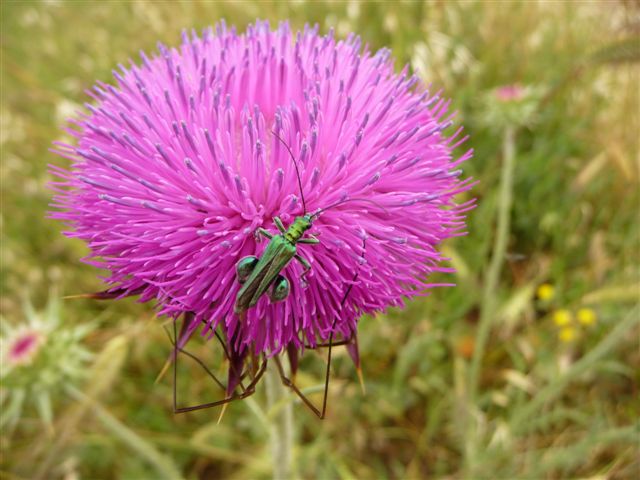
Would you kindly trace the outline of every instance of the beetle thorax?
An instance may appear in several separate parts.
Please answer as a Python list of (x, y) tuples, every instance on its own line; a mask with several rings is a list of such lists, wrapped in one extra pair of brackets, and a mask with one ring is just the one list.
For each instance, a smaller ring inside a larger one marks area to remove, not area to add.
[(296, 243), (304, 234), (311, 226), (311, 221), (310, 216), (306, 215), (301, 217), (296, 217), (293, 223), (289, 227), (284, 235), (287, 240), (292, 243)]

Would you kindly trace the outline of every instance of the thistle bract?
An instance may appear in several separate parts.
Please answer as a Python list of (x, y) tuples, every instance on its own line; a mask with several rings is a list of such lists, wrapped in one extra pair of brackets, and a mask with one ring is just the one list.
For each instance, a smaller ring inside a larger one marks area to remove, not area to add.
[[(436, 247), (444, 239), (463, 233), (465, 212), (472, 204), (457, 205), (454, 196), (470, 187), (470, 180), (461, 180), (459, 166), (471, 153), (454, 158), (451, 151), (464, 140), (459, 129), (448, 136), (442, 132), (452, 125), (449, 102), (429, 92), (419, 79), (407, 72), (395, 73), (388, 49), (371, 53), (356, 35), (337, 41), (331, 33), (321, 37), (316, 26), (294, 34), (285, 22), (273, 31), (266, 22), (258, 22), (241, 35), (221, 23), (199, 35), (184, 33), (182, 45), (175, 50), (161, 45), (156, 55), (141, 54), (141, 63), (118, 67), (113, 85), (98, 83), (90, 93), (94, 100), (70, 129), (76, 145), (56, 144), (56, 152), (72, 160), (71, 171), (50, 167), (59, 178), (52, 216), (69, 224), (68, 236), (85, 239), (92, 253), (85, 261), (109, 271), (109, 287), (122, 295), (139, 294), (142, 301), (156, 299), (161, 314), (176, 317), (185, 312), (193, 312), (185, 339), (200, 327), (207, 336), (219, 325), (236, 346), (270, 354), (328, 339), (335, 322), (335, 333), (346, 336), (355, 331), (357, 319), (364, 313), (375, 313), (428, 291), (430, 273), (447, 270)], [(320, 214), (309, 231), (321, 241), (316, 245), (300, 245), (298, 251), (313, 267), (304, 281), (299, 280), (304, 268), (293, 261), (281, 272), (290, 282), (290, 294), (284, 301), (273, 304), (265, 294), (242, 321), (233, 309), (239, 285), (235, 266), (244, 256), (260, 256), (267, 244), (254, 236), (259, 226), (277, 234), (272, 218), (278, 215), (287, 227), (303, 210), (294, 161), (276, 134), (290, 147), (299, 169), (301, 186), (309, 213), (347, 199)], [(350, 284), (352, 288), (343, 306), (340, 300)]]

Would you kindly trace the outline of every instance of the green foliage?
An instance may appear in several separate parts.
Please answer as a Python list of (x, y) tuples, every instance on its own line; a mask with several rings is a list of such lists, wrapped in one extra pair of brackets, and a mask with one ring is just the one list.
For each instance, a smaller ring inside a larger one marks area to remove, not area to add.
[[(87, 247), (60, 234), (61, 225), (45, 218), (51, 196), (45, 164), (65, 162), (48, 152), (52, 141), (66, 137), (63, 121), (88, 100), (84, 92), (96, 80), (111, 82), (110, 70), (142, 50), (152, 51), (157, 41), (175, 45), (182, 28), (202, 28), (223, 18), (241, 28), (255, 18), (290, 19), (294, 28), (317, 21), (323, 32), (334, 26), (339, 37), (357, 31), (371, 48), (392, 47), (399, 70), (404, 62), (451, 98), (471, 138), (464, 147), (476, 150), (464, 171), (480, 180), (473, 192), (480, 204), (469, 216), (469, 234), (443, 246), (457, 270), (456, 288), (439, 289), (399, 310), (361, 321), (359, 342), (367, 393), (363, 395), (347, 353), (337, 348), (326, 421), (320, 422), (295, 401), (297, 443), (293, 453), (296, 472), (300, 478), (631, 478), (637, 469), (639, 354), (638, 302), (640, 298), (639, 148), (638, 37), (628, 20), (638, 14), (630, 3), (460, 2), (299, 2), (2, 2), (0, 129), (3, 233), (0, 306), (4, 324), (18, 330), (47, 305), (52, 285), (64, 296), (96, 291), (101, 287), (96, 270), (79, 262)], [(173, 416), (171, 376), (154, 383), (172, 348), (150, 306), (128, 300), (105, 302), (66, 299), (53, 331), (78, 333), (68, 337), (64, 351), (9, 371), (4, 343), (0, 397), (15, 426), (2, 430), (0, 471), (21, 478), (270, 478), (271, 472), (264, 390), (245, 402), (230, 405), (220, 425), (216, 409)], [(497, 211), (506, 203), (499, 187), (502, 171), (505, 127), (514, 127), (513, 203), (505, 236), (506, 248), (489, 303), (485, 293), (490, 261), (496, 251)], [(181, 357), (179, 401), (191, 404), (219, 399), (221, 392), (198, 366)], [(40, 401), (20, 410), (5, 405), (35, 398), (24, 393), (41, 371), (51, 369), (74, 374), (51, 384), (50, 408)], [(325, 355), (309, 351), (302, 361), (296, 382), (318, 401)], [(560, 308), (575, 312), (588, 306), (596, 315), (595, 324), (556, 325), (553, 314)], [(222, 356), (214, 343), (195, 338), (188, 347), (215, 370)], [(502, 86), (522, 85), (528, 96), (507, 105), (491, 101)], [(97, 352), (90, 364), (85, 354), (71, 369), (57, 370), (74, 350)], [(553, 285), (553, 298), (536, 298), (539, 284)], [(488, 329), (483, 356), (478, 353), (480, 323)], [(35, 302), (34, 312), (24, 311), (23, 297)], [(478, 357), (477, 372), (471, 368), (474, 352)], [(49, 427), (37, 419), (50, 416)]]

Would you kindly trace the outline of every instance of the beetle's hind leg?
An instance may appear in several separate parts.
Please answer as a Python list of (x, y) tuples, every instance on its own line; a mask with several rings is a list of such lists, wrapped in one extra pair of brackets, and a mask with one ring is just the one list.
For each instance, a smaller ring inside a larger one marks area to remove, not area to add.
[[(328, 396), (331, 369), (332, 353), (332, 349), (334, 345), (334, 334), (337, 321), (337, 317), (335, 317), (332, 324), (331, 331), (329, 336), (327, 360), (325, 374), (325, 383), (321, 410), (314, 406), (311, 402), (301, 391), (285, 374), (284, 370), (278, 357), (274, 356), (283, 384), (293, 390), (296, 394), (315, 415), (321, 419), (325, 418)], [(360, 272), (359, 270), (353, 275), (352, 283), (348, 285), (340, 303), (342, 309)], [(357, 343), (357, 338), (354, 331), (348, 339), (349, 343), (355, 340)], [(366, 240), (363, 239), (363, 243), (362, 258), (364, 259)], [(360, 371), (359, 376), (361, 381), (361, 385), (363, 385)]]
[[(174, 324), (174, 334), (173, 338), (169, 335), (170, 340), (173, 346), (173, 409), (174, 413), (183, 413), (225, 405), (233, 401), (243, 399), (248, 397), (255, 393), (255, 387), (265, 372), (267, 364), (267, 360), (264, 356), (261, 365), (246, 388), (245, 388), (241, 380), (246, 376), (246, 372), (239, 375), (240, 381), (239, 380), (240, 393), (235, 393), (223, 399), (194, 406), (182, 407), (177, 407), (177, 365), (179, 354), (182, 353), (197, 362), (223, 391), (226, 391), (226, 387), (207, 367), (199, 358), (189, 352), (178, 346), (179, 341), (175, 321)], [(224, 342), (215, 331), (217, 338), (220, 342), (224, 351), (225, 356), (229, 359), (229, 352)], [(183, 331), (193, 314), (185, 313), (184, 318)]]
[[(311, 403), (311, 402), (294, 383), (285, 374), (284, 370), (278, 357), (274, 355), (274, 359), (278, 368), (283, 384), (293, 390), (296, 394), (315, 415), (320, 419), (324, 419), (326, 412), (331, 368), (333, 340), (337, 317), (336, 317), (333, 322), (328, 345), (328, 353), (325, 374), (325, 381), (322, 405), (322, 410), (319, 409)], [(347, 288), (341, 302), (341, 306), (342, 308), (354, 284), (350, 284)], [(356, 272), (353, 282), (357, 279), (359, 272)]]
[(189, 407), (177, 407), (175, 396), (174, 397), (174, 413), (183, 413), (210, 408), (227, 404), (233, 401), (247, 398), (255, 393), (255, 387), (265, 372), (267, 364), (267, 358), (263, 359), (263, 360), (259, 370), (253, 379), (242, 393), (233, 395), (217, 401)]
[[(325, 408), (321, 411), (315, 406), (311, 402), (302, 392), (295, 384), (293, 381), (286, 376), (284, 369), (278, 356), (274, 356), (273, 358), (276, 363), (282, 383), (293, 391), (315, 415), (320, 419), (324, 419), (325, 415)], [(327, 404), (325, 401), (323, 406)]]

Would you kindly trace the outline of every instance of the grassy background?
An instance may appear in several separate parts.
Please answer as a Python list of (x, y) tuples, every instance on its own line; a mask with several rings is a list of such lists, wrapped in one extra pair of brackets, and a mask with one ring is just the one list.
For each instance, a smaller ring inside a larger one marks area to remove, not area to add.
[[(316, 21), (324, 33), (333, 25), (339, 37), (357, 31), (372, 48), (392, 47), (399, 69), (404, 62), (451, 97), (476, 153), (464, 170), (481, 181), (474, 191), (480, 206), (470, 215), (469, 234), (443, 246), (457, 268), (457, 288), (436, 290), (428, 299), (413, 301), (404, 309), (360, 321), (360, 343), (367, 393), (362, 394), (349, 359), (342, 351), (336, 358), (327, 420), (320, 422), (296, 402), (295, 468), (300, 478), (631, 478), (640, 474), (638, 417), (640, 253), (638, 211), (640, 204), (638, 10), (631, 2), (313, 2), (301, 0), (289, 3), (157, 2), (3, 2), (1, 35), (2, 261), (0, 305), (4, 324), (16, 326), (31, 318), (56, 317), (49, 335), (89, 323), (91, 330), (80, 342), (96, 355), (85, 366), (84, 379), (50, 382), (51, 418), (41, 421), (40, 395), (27, 380), (47, 366), (37, 362), (9, 373), (0, 393), (4, 409), (18, 391), (25, 392), (24, 408), (2, 433), (2, 478), (269, 478), (271, 470), (263, 390), (251, 400), (231, 405), (219, 426), (215, 409), (175, 416), (171, 412), (171, 380), (153, 383), (171, 348), (152, 307), (129, 300), (105, 303), (82, 300), (55, 302), (56, 297), (101, 289), (96, 270), (79, 262), (87, 248), (60, 235), (61, 225), (45, 218), (50, 198), (46, 163), (66, 164), (48, 151), (52, 141), (63, 138), (64, 119), (88, 99), (83, 92), (96, 80), (111, 81), (111, 69), (142, 51), (153, 51), (158, 40), (175, 46), (182, 28), (202, 28), (224, 18), (241, 29), (255, 18), (290, 19), (295, 29)], [(503, 131), (495, 117), (494, 88), (516, 82), (542, 92), (528, 123), (517, 131), (512, 208), (506, 258), (490, 303), (482, 294), (496, 234), (496, 215), (503, 201), (498, 188), (503, 162)], [(185, 402), (211, 401), (219, 393), (201, 371), (185, 366), (178, 389)], [(563, 341), (553, 318), (559, 308), (575, 313), (579, 308), (592, 308), (598, 320), (588, 327), (572, 320), (573, 340)], [(311, 352), (302, 364), (299, 383), (309, 388), (320, 384), (324, 358)], [(478, 349), (480, 318), (490, 331), (477, 375), (469, 368)], [(556, 293), (546, 302), (535, 295), (540, 284), (550, 284)], [(192, 347), (214, 365), (211, 343)], [(63, 355), (50, 358), (49, 363), (66, 361)]]

